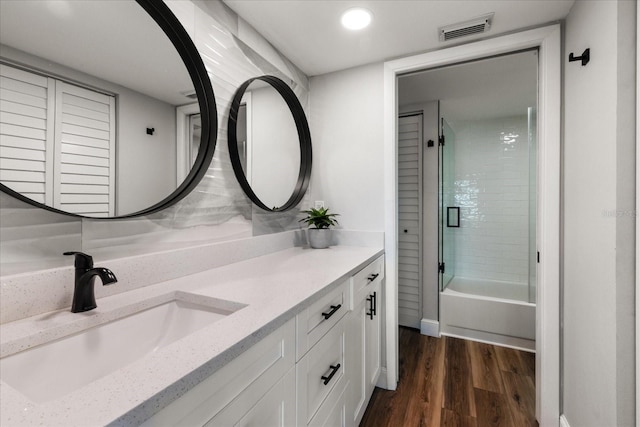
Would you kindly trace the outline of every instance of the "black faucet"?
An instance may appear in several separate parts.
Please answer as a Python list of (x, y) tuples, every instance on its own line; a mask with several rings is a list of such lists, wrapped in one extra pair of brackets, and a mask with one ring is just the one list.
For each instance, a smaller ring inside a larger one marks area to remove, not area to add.
[(74, 293), (71, 312), (77, 313), (91, 310), (97, 308), (94, 291), (94, 284), (95, 276), (99, 276), (105, 286), (117, 282), (117, 279), (113, 272), (108, 269), (100, 267), (93, 268), (93, 260), (91, 256), (80, 252), (65, 252), (64, 255), (75, 255), (75, 280)]

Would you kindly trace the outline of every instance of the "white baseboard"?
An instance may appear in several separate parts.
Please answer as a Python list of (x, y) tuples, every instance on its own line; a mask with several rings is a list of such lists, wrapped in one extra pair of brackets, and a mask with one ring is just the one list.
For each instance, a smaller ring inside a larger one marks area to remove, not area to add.
[(529, 352), (535, 352), (535, 341), (521, 338), (469, 329), (456, 327), (444, 324), (441, 333), (441, 335), (464, 339), (501, 346)]
[(387, 381), (387, 371), (386, 367), (382, 367), (377, 381), (376, 386), (377, 387), (388, 390)]
[(440, 327), (438, 321), (426, 319), (422, 319), (420, 323), (420, 330), (421, 334), (434, 337), (440, 337)]
[(570, 425), (563, 413), (560, 417), (560, 427), (570, 427)]

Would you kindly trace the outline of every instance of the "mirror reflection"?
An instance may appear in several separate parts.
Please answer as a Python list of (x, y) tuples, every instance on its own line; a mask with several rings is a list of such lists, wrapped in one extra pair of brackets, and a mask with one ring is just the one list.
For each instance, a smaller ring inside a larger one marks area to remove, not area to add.
[(200, 147), (199, 111), (194, 88), (184, 63), (168, 38), (152, 18), (134, 1), (81, 1), (3, 0), (0, 4), (0, 71), (1, 77), (0, 112), (0, 183), (35, 201), (63, 211), (90, 217), (110, 217), (127, 215), (143, 210), (160, 202), (176, 190), (188, 174)]
[(301, 158), (299, 137), (295, 121), (288, 105), (278, 91), (272, 85), (260, 80), (253, 80), (245, 91), (239, 107), (236, 129), (238, 152), (244, 174), (252, 190), (267, 207), (274, 208), (283, 206), (289, 199), (296, 188), (300, 167)]

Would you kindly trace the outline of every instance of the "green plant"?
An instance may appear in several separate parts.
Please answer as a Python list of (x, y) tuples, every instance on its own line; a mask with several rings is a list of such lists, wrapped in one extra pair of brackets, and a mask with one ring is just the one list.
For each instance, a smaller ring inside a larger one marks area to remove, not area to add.
[(340, 214), (328, 213), (329, 209), (327, 208), (318, 208), (320, 209), (311, 208), (311, 209), (303, 211), (302, 212), (307, 214), (307, 216), (298, 222), (305, 222), (309, 227), (313, 226), (314, 228), (321, 229), (327, 229), (338, 224), (338, 221), (334, 218)]

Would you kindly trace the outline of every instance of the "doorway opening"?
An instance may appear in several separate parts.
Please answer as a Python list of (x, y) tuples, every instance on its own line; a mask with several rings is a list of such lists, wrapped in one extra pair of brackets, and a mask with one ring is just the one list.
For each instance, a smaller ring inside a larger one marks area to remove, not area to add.
[[(397, 77), (418, 71), (442, 67), (537, 48), (538, 56), (538, 108), (536, 112), (537, 176), (536, 188), (537, 194), (536, 239), (538, 247), (536, 252), (537, 274), (535, 295), (536, 411), (537, 418), (542, 425), (559, 423), (560, 379), (559, 348), (560, 344), (559, 300), (560, 230), (560, 31), (559, 24), (540, 28), (387, 62), (384, 69), (385, 101), (385, 199), (394, 202), (397, 207), (399, 201), (397, 168), (398, 94)], [(385, 216), (386, 288), (386, 387), (395, 390), (398, 376), (399, 270), (399, 259), (398, 212)], [(452, 220), (457, 221), (456, 212), (450, 211)]]
[[(400, 114), (398, 125), (398, 313), (400, 325), (418, 328), (426, 335), (442, 334), (535, 351), (536, 256), (537, 156), (536, 130), (538, 50), (531, 50), (410, 73), (398, 77), (398, 106)], [(422, 132), (415, 132), (416, 125), (423, 125)]]

